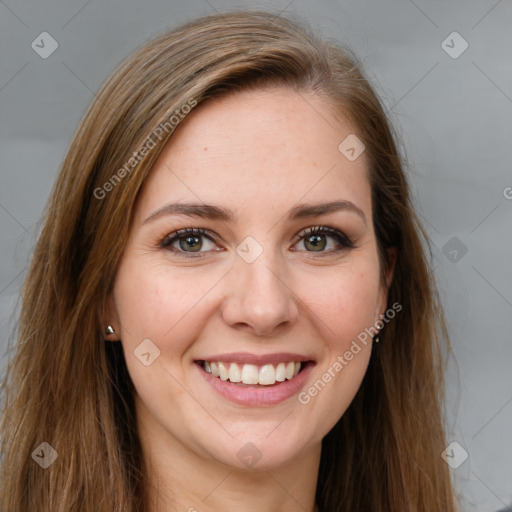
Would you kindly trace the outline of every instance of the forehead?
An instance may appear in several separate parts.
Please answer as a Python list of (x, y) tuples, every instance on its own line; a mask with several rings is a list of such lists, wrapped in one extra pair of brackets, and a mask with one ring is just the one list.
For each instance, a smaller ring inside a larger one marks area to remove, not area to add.
[(208, 101), (195, 108), (180, 125), (162, 152), (150, 173), (140, 199), (139, 210), (147, 211), (171, 200), (185, 199), (200, 202), (221, 204), (234, 210), (249, 211), (252, 207), (261, 212), (263, 204), (267, 210), (288, 209), (296, 203), (343, 199), (355, 202), (361, 209), (371, 212), (370, 189), (364, 157), (364, 153), (352, 162), (340, 152), (338, 145), (356, 130), (343, 116), (334, 114), (334, 109), (326, 100), (312, 94), (294, 92), (287, 89), (270, 89), (238, 92)]

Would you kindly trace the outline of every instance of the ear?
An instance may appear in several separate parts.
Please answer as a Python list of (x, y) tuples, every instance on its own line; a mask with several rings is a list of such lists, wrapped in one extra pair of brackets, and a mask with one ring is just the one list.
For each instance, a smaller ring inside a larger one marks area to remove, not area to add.
[(378, 306), (377, 317), (379, 319), (385, 315), (387, 305), (388, 297), (388, 292), (393, 280), (395, 268), (397, 257), (397, 249), (394, 247), (387, 249), (387, 267), (385, 271), (384, 278), (384, 282), (381, 287), (381, 293), (379, 302)]
[[(112, 292), (107, 299), (107, 303), (103, 312), (102, 319), (102, 327), (103, 331), (104, 339), (111, 342), (120, 341), (120, 323), (118, 317), (117, 310)], [(111, 333), (107, 333), (107, 327), (111, 326), (115, 332)]]

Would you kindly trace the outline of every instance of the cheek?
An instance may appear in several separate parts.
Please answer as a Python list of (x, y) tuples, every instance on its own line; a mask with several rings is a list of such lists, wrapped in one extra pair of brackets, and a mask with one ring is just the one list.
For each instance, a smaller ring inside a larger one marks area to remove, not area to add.
[(363, 262), (339, 267), (314, 280), (314, 286), (309, 282), (304, 281), (302, 297), (307, 298), (307, 303), (312, 312), (322, 320), (327, 339), (331, 348), (341, 350), (367, 328), (373, 326), (378, 317), (377, 313), (380, 294), (380, 285), (378, 269), (370, 257), (367, 263)]
[(321, 279), (316, 279), (315, 293), (309, 292), (307, 305), (311, 312), (310, 318), (317, 318), (315, 333), (321, 339), (325, 356), (316, 371), (316, 379), (298, 395), (299, 401), (303, 406), (302, 413), (306, 425), (309, 417), (317, 419), (311, 425), (311, 436), (320, 440), (337, 422), (347, 409), (354, 398), (366, 373), (371, 354), (371, 346), (372, 336), (365, 330), (373, 326), (376, 319), (375, 313), (379, 296), (379, 281), (378, 268), (370, 257), (367, 264), (348, 265), (338, 268)]
[(183, 268), (171, 273), (168, 266), (134, 257), (123, 261), (118, 271), (114, 291), (115, 300), (121, 328), (121, 338), (126, 348), (132, 350), (145, 339), (150, 339), (160, 348), (162, 355), (167, 354), (179, 359), (180, 354), (186, 349), (195, 332), (200, 330), (200, 323), (196, 316), (201, 307), (201, 303), (219, 280), (217, 273), (199, 274), (195, 268)]
[[(118, 270), (114, 290), (115, 301), (121, 329), (120, 333), (128, 371), (141, 401), (143, 411), (148, 410), (162, 425), (169, 421), (161, 407), (163, 403), (178, 408), (178, 404), (187, 402), (190, 398), (182, 384), (185, 380), (185, 371), (181, 364), (183, 356), (202, 328), (197, 314), (201, 309), (201, 300), (214, 285), (214, 275), (200, 280), (193, 276), (193, 269), (181, 269), (175, 272), (170, 272), (168, 267), (148, 261), (140, 257), (124, 258)], [(172, 420), (177, 423), (184, 421), (182, 417)], [(148, 353), (149, 357), (145, 360), (143, 355)]]

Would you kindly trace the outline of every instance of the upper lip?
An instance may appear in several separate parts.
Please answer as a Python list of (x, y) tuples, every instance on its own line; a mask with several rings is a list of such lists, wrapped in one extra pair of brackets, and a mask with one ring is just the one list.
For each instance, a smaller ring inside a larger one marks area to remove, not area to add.
[(277, 364), (283, 362), (301, 362), (312, 361), (311, 357), (293, 353), (283, 352), (281, 353), (265, 354), (258, 355), (244, 352), (238, 352), (236, 353), (226, 353), (209, 356), (196, 360), (199, 361), (219, 362), (234, 363), (251, 364), (259, 366), (266, 364)]

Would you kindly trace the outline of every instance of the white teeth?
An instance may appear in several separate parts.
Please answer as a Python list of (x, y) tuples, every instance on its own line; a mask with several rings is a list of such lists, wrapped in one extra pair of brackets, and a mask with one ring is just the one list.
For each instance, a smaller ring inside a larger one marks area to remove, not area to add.
[(276, 371), (276, 375), (275, 380), (279, 382), (281, 382), (285, 381), (286, 377), (286, 368), (285, 363), (279, 363), (277, 366)]
[(225, 381), (229, 380), (230, 382), (251, 385), (259, 384), (260, 385), (273, 385), (277, 382), (281, 382), (291, 379), (297, 375), (302, 367), (302, 363), (298, 362), (280, 362), (275, 368), (273, 364), (266, 364), (260, 367), (252, 364), (244, 364), (204, 361), (203, 366), (206, 372)]
[(228, 371), (225, 366), (222, 362), (218, 362), (219, 371), (221, 380), (227, 381), (226, 380), (228, 379)]
[[(215, 362), (211, 362), (210, 365), (211, 370), (211, 374), (216, 377), (219, 377), (220, 375), (219, 369), (218, 368), (218, 364)], [(206, 361), (205, 363), (207, 363)]]
[(241, 382), (241, 372), (240, 368), (237, 363), (233, 363), (230, 365), (229, 372), (229, 380), (234, 383)]
[(271, 385), (275, 384), (276, 379), (275, 378), (275, 370), (273, 364), (268, 364), (261, 367), (259, 371), (259, 385)]
[(258, 384), (258, 377), (259, 375), (257, 366), (250, 364), (244, 364), (242, 369), (241, 378), (242, 383), (247, 384)]
[(289, 362), (286, 366), (286, 378), (289, 379), (293, 378), (295, 369), (295, 365), (293, 362)]

